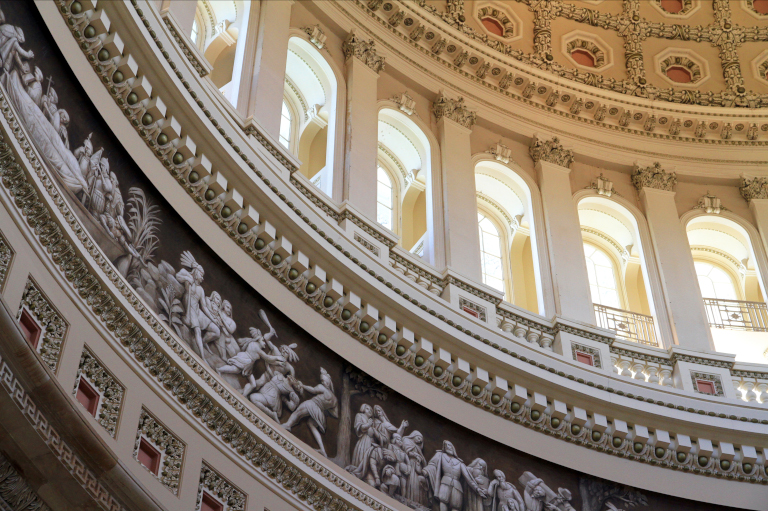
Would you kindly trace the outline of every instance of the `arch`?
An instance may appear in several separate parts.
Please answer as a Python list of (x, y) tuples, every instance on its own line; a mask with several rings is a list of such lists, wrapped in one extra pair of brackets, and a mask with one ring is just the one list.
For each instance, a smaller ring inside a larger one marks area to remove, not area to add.
[[(509, 251), (511, 261), (517, 263), (510, 265), (512, 288), (508, 298), (509, 302), (541, 315), (554, 310), (554, 294), (550, 273), (541, 269), (549, 268), (549, 256), (546, 250), (540, 248), (539, 243), (546, 239), (544, 230), (543, 211), (540, 192), (537, 185), (530, 176), (512, 164), (505, 164), (496, 160), (489, 153), (480, 153), (473, 157), (476, 181), (476, 189), (480, 203), (485, 203), (493, 207), (504, 220), (505, 228), (510, 241)], [(499, 182), (503, 187), (491, 185)]]
[(440, 196), (441, 171), (439, 145), (437, 140), (430, 128), (417, 114), (407, 115), (400, 111), (399, 106), (391, 100), (378, 101), (379, 137), (379, 159), (390, 163), (390, 170), (397, 180), (400, 192), (400, 229), (395, 231), (400, 235), (403, 248), (417, 254), (421, 252), (421, 256), (425, 261), (438, 267), (444, 264), (444, 254), (440, 240), (436, 239), (435, 233), (442, 232), (442, 216), (434, 213), (442, 211)]
[[(623, 226), (624, 232), (604, 232), (604, 229), (598, 229), (614, 239), (617, 244), (626, 250), (627, 263), (621, 275), (626, 284), (628, 278), (632, 279), (633, 288), (625, 295), (630, 311), (653, 316), (656, 333), (660, 342), (660, 347), (666, 348), (674, 344), (669, 310), (664, 295), (659, 270), (653, 253), (650, 232), (645, 216), (635, 205), (617, 194), (607, 197), (600, 195), (593, 189), (584, 189), (575, 193), (573, 197), (580, 212), (580, 222), (582, 218), (581, 210), (591, 204), (595, 210), (601, 208), (605, 213), (613, 215), (614, 228), (609, 230), (617, 231)], [(643, 302), (647, 303), (647, 309), (643, 308)], [(632, 246), (627, 249), (628, 243)]]
[(195, 19), (201, 23), (204, 36), (196, 44), (212, 67), (210, 78), (220, 91), (226, 91), (232, 80), (235, 63), (236, 48), (240, 30), (240, 19), (243, 13), (242, 5), (238, 6), (238, 2), (213, 2), (204, 0), (197, 3), (199, 15)]
[[(738, 274), (737, 263), (742, 262), (740, 255), (748, 255), (748, 263), (744, 265), (747, 273), (754, 272), (757, 283), (757, 289), (753, 289), (747, 292), (747, 285), (743, 290), (745, 299), (749, 301), (764, 301), (766, 294), (766, 279), (768, 275), (768, 256), (765, 251), (758, 231), (749, 221), (730, 211), (723, 210), (718, 214), (710, 214), (702, 209), (694, 209), (683, 214), (680, 218), (686, 233), (691, 232), (691, 225), (714, 227), (742, 244), (746, 252), (739, 254), (734, 246), (712, 246), (710, 241), (709, 246), (719, 250), (737, 262), (729, 261), (721, 256), (719, 260), (721, 266), (731, 267), (730, 271)], [(711, 258), (718, 256), (715, 254), (707, 256)], [(697, 245), (692, 245), (692, 249)]]
[(294, 104), (302, 121), (299, 125), (296, 145), (299, 159), (301, 162), (300, 173), (312, 181), (325, 194), (336, 199), (341, 198), (341, 188), (340, 177), (343, 170), (343, 160), (335, 156), (343, 154), (343, 116), (345, 109), (345, 84), (343, 75), (334, 62), (321, 52), (309, 40), (307, 34), (298, 29), (290, 29), (285, 81), (286, 95), (295, 99)]

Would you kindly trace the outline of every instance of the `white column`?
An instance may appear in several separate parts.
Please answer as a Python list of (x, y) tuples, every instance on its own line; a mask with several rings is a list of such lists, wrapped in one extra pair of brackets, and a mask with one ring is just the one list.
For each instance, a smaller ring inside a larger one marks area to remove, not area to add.
[(182, 30), (183, 34), (189, 37), (191, 34), (194, 21), (197, 10), (197, 1), (158, 0), (158, 4), (160, 11), (169, 10)]
[(674, 173), (667, 173), (656, 163), (654, 167), (644, 168), (634, 167), (633, 181), (639, 190), (648, 222), (654, 249), (658, 264), (667, 307), (670, 313), (674, 339), (682, 347), (696, 350), (715, 351), (703, 301), (696, 274), (688, 238), (677, 211), (674, 188), (676, 178)]
[(246, 118), (254, 117), (270, 136), (277, 140), (279, 135), (289, 36), (291, 11), (294, 0), (263, 0), (259, 2), (244, 2), (245, 11), (237, 44), (235, 60), (236, 64), (233, 74), (233, 83), (228, 97), (240, 114)]
[(477, 217), (477, 204), (475, 178), (470, 141), (470, 135), (476, 119), (476, 114), (465, 107), (461, 97), (457, 100), (449, 99), (441, 92), (433, 106), (433, 112), (438, 120), (439, 138), (442, 166), (442, 198), (444, 225), (444, 250), (446, 267), (478, 283), (482, 282), (479, 232)]
[(556, 313), (566, 318), (591, 324), (595, 324), (594, 310), (590, 292), (580, 224), (577, 207), (573, 199), (570, 178), (570, 168), (573, 158), (573, 152), (564, 148), (556, 137), (546, 142), (534, 137), (530, 150), (531, 156), (535, 162), (541, 191), (548, 245), (550, 256)]
[(365, 41), (357, 37), (353, 30), (341, 46), (346, 57), (347, 103), (344, 180), (342, 197), (372, 221), (376, 221), (377, 202), (376, 198), (377, 184), (378, 113), (377, 104), (377, 85), (379, 73), (384, 68), (384, 58), (377, 55), (373, 41)]
[[(768, 191), (760, 193), (760, 195), (752, 196), (746, 193), (742, 187), (742, 194), (747, 201), (754, 217), (761, 239), (763, 254), (768, 254)], [(765, 301), (768, 301), (768, 295), (765, 294), (768, 289), (768, 274), (762, 270), (759, 264), (761, 256), (755, 249), (756, 264), (759, 269), (759, 285)], [(768, 179), (764, 178), (756, 178), (752, 181), (765, 183), (765, 188), (761, 187), (761, 190), (765, 189), (768, 190)]]

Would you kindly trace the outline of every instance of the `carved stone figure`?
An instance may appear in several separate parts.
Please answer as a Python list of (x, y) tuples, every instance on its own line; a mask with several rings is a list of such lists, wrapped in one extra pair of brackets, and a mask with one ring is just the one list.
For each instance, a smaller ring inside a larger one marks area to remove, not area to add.
[[(212, 319), (213, 315), (208, 308), (208, 305), (202, 285), (205, 270), (195, 260), (190, 251), (184, 251), (181, 256), (181, 264), (187, 269), (181, 269), (176, 275), (176, 279), (185, 286), (185, 290), (182, 301), (185, 313), (182, 319), (184, 325), (194, 334), (195, 347), (200, 357), (204, 356), (203, 345), (213, 339), (217, 339), (220, 333), (219, 329)], [(205, 338), (202, 337), (205, 331)]]
[[(470, 463), (467, 467), (468, 472), (473, 476), (478, 486), (488, 493), (490, 481), (487, 474), (487, 464), (482, 458), (477, 458)], [(488, 499), (482, 497), (478, 494), (474, 492), (465, 490), (464, 495), (464, 511), (489, 511), (492, 502)]]
[(428, 464), (423, 454), (423, 436), (419, 431), (415, 430), (403, 438), (402, 443), (404, 450), (408, 456), (408, 462), (411, 469), (407, 481), (403, 495), (406, 499), (422, 505), (427, 505), (429, 501), (429, 495), (427, 489), (427, 481), (423, 474), (423, 468)]
[(374, 425), (376, 441), (381, 447), (385, 448), (389, 447), (391, 437), (394, 432), (401, 436), (409, 424), (407, 420), (402, 421), (399, 428), (395, 427), (389, 420), (383, 408), (379, 405), (374, 405)]
[(291, 411), (295, 410), (299, 403), (299, 397), (295, 389), (299, 383), (291, 376), (286, 377), (281, 373), (278, 372), (256, 392), (250, 394), (250, 399), (256, 407), (262, 410), (279, 423), (279, 419), (282, 413), (282, 408), (283, 402)]
[(242, 350), (235, 356), (228, 359), (226, 365), (218, 367), (217, 371), (221, 374), (241, 374), (248, 379), (248, 383), (243, 390), (243, 395), (248, 396), (250, 392), (257, 389), (269, 379), (271, 379), (271, 373), (267, 379), (266, 372), (261, 378), (259, 383), (253, 375), (254, 368), (254, 364), (261, 359), (268, 365), (272, 362), (276, 362), (277, 355), (267, 353), (273, 346), (270, 340), (276, 335), (273, 328), (264, 336), (259, 329), (251, 327), (250, 330), (251, 338), (242, 338), (237, 341)]
[(396, 433), (392, 435), (392, 439), (386, 457), (394, 463), (395, 472), (400, 481), (399, 487), (401, 496), (405, 491), (408, 480), (408, 476), (410, 475), (411, 467), (408, 461), (408, 456), (403, 447), (401, 434)]
[(493, 470), (495, 478), (490, 484), (488, 491), (488, 495), (491, 500), (491, 511), (525, 511), (525, 504), (522, 497), (513, 484), (507, 481), (504, 473), (500, 470)]
[(539, 478), (534, 478), (526, 484), (524, 492), (524, 500), (526, 508), (526, 511), (541, 511), (545, 508), (546, 492), (543, 486), (543, 480)]
[(381, 479), (380, 490), (394, 497), (396, 493), (400, 490), (401, 480), (396, 473), (396, 469), (392, 465), (388, 465), (383, 468)]
[(443, 450), (438, 450), (423, 471), (424, 475), (428, 478), (433, 496), (439, 503), (439, 511), (458, 511), (462, 510), (464, 487), (462, 482), (467, 485), (482, 498), (487, 497), (486, 491), (479, 487), (473, 476), (468, 472), (467, 467), (457, 455), (454, 446), (450, 441), (443, 440)]
[(290, 431), (294, 427), (305, 420), (318, 445), (318, 450), (322, 455), (327, 457), (322, 438), (326, 428), (326, 414), (338, 419), (338, 401), (333, 388), (333, 384), (330, 376), (325, 369), (321, 367), (320, 384), (313, 387), (308, 387), (298, 382), (299, 391), (304, 390), (315, 395), (311, 399), (301, 402), (282, 427)]
[(374, 486), (377, 486), (378, 472), (378, 468), (376, 460), (372, 458), (372, 452), (379, 446), (375, 440), (375, 428), (373, 416), (373, 408), (368, 404), (362, 404), (359, 413), (355, 414), (354, 430), (358, 438), (354, 448), (352, 462), (346, 469), (350, 473)]

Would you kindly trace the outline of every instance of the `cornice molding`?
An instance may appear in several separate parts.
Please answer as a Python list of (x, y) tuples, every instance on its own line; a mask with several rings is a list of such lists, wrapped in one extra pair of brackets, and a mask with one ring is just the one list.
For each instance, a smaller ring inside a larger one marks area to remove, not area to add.
[(446, 96), (444, 92), (440, 91), (432, 106), (432, 112), (438, 121), (443, 118), (449, 119), (457, 123), (466, 128), (471, 130), (477, 121), (477, 113), (469, 109), (464, 103), (464, 98), (452, 99)]
[(644, 188), (650, 188), (673, 192), (677, 182), (676, 172), (667, 173), (661, 166), (659, 162), (655, 162), (653, 165), (646, 167), (641, 167), (635, 163), (632, 173), (632, 183), (639, 192)]
[(385, 58), (378, 55), (375, 47), (375, 43), (373, 39), (366, 41), (360, 38), (356, 35), (355, 30), (352, 30), (342, 44), (342, 50), (346, 61), (353, 57), (358, 59), (368, 66), (372, 70), (378, 74), (385, 66), (384, 62)]
[(560, 142), (558, 136), (548, 140), (541, 139), (534, 135), (529, 146), (529, 153), (535, 164), (543, 161), (569, 169), (574, 160), (574, 154), (573, 150), (565, 149)]

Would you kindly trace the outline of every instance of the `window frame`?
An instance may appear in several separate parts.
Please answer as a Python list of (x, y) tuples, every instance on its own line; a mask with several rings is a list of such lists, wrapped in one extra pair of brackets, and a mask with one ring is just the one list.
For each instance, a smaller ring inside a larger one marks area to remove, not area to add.
[[(392, 226), (391, 231), (398, 235), (401, 235), (401, 198), (400, 181), (395, 173), (392, 169), (392, 165), (383, 158), (379, 157), (377, 160), (377, 186), (376, 190), (377, 202), (377, 218), (378, 216), (378, 168), (382, 168), (389, 178), (392, 185)], [(378, 225), (384, 225), (377, 222)]]
[(692, 250), (693, 254), (694, 269), (697, 279), (697, 285), (699, 285), (700, 291), (703, 299), (722, 299), (712, 296), (705, 296), (701, 290), (701, 286), (698, 283), (699, 276), (697, 271), (695, 269), (695, 264), (696, 262), (708, 264), (724, 272), (730, 279), (736, 296), (735, 300), (742, 301), (746, 301), (745, 296), (745, 292), (743, 279), (740, 278), (738, 272), (733, 269), (730, 264), (724, 263), (718, 256), (710, 257), (699, 254)]
[(194, 23), (196, 23), (198, 28), (198, 36), (196, 41), (192, 39), (192, 33), (189, 34), (189, 39), (198, 50), (203, 51), (208, 36), (208, 32), (207, 27), (205, 23), (205, 19), (202, 12), (198, 6), (195, 13), (194, 19)]
[[(619, 301), (619, 306), (617, 307), (600, 303), (595, 300), (591, 293), (591, 283), (587, 282), (590, 288), (590, 295), (593, 304), (604, 305), (602, 306), (617, 308), (629, 312), (628, 301), (625, 278), (626, 274), (626, 265), (620, 255), (616, 253), (615, 247), (607, 243), (603, 243), (594, 236), (590, 236), (582, 230), (582, 244), (591, 246), (605, 254), (612, 263), (615, 283), (616, 281), (616, 291)], [(585, 264), (587, 258), (585, 253)]]
[(288, 147), (286, 148), (280, 144), (293, 155), (298, 157), (299, 141), (300, 135), (305, 123), (304, 110), (298, 107), (298, 101), (295, 97), (294, 93), (286, 83), (284, 87), (283, 102), (287, 107), (291, 115), (290, 137)]
[[(502, 264), (502, 279), (504, 283), (504, 295), (503, 300), (508, 303), (514, 304), (514, 292), (511, 267), (511, 240), (509, 239), (508, 230), (501, 221), (497, 213), (486, 207), (478, 201), (477, 206), (477, 213), (482, 215), (491, 221), (499, 234)], [(481, 277), (483, 277), (482, 268), (482, 260), (481, 262)], [(479, 220), (477, 220), (478, 230), (479, 237)], [(482, 250), (480, 255), (482, 259)], [(479, 251), (481, 246), (478, 246)]]

